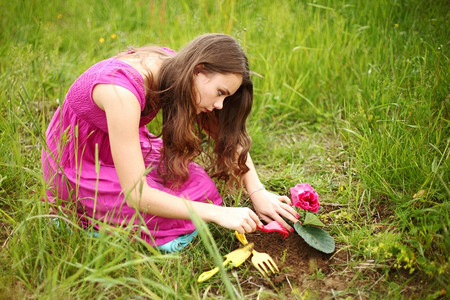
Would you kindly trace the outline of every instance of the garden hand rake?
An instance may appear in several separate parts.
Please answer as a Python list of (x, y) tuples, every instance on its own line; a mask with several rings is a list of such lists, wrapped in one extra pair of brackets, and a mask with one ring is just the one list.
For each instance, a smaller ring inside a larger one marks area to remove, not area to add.
[[(256, 269), (265, 277), (267, 277), (267, 275), (271, 275), (268, 269), (274, 274), (279, 271), (278, 267), (277, 266), (271, 257), (266, 253), (257, 252), (257, 251), (253, 249), (252, 252), (253, 255), (251, 260)], [(245, 234), (241, 234), (236, 231), (235, 230), (235, 234), (237, 238), (243, 245), (247, 245), (248, 243), (247, 238), (246, 240)]]

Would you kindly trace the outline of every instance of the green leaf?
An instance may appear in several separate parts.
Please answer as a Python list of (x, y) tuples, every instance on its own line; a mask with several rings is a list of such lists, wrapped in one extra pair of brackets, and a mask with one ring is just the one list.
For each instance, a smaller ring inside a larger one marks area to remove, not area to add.
[(335, 244), (334, 240), (327, 232), (320, 228), (315, 227), (303, 226), (297, 221), (294, 225), (296, 232), (304, 239), (307, 244), (316, 249), (320, 251), (328, 254), (334, 252), (335, 248)]
[(310, 213), (306, 213), (306, 215), (305, 219), (302, 223), (304, 224), (302, 225), (308, 225), (319, 226), (324, 227), (325, 226), (319, 219), (315, 214)]

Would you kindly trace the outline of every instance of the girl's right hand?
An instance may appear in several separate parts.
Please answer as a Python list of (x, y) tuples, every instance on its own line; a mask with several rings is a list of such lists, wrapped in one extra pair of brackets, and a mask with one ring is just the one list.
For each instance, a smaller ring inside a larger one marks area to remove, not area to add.
[(250, 208), (242, 207), (217, 207), (220, 209), (213, 222), (225, 228), (238, 231), (240, 233), (250, 233), (255, 231), (257, 227), (262, 225), (262, 224), (257, 215)]

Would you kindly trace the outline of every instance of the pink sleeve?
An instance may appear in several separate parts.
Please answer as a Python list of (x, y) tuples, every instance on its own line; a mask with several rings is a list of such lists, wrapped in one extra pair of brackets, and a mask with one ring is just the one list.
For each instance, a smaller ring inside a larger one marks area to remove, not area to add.
[(160, 49), (164, 51), (170, 55), (172, 55), (172, 56), (176, 54), (176, 51), (173, 50), (167, 47), (161, 47)]
[[(98, 77), (92, 86), (92, 90), (98, 84), (111, 84), (120, 86), (128, 90), (134, 94), (139, 102), (141, 107), (141, 111), (144, 110), (145, 104), (145, 93), (142, 76), (136, 70), (129, 66), (123, 67), (118, 67), (113, 70)], [(91, 92), (91, 99), (92, 97), (92, 91)]]

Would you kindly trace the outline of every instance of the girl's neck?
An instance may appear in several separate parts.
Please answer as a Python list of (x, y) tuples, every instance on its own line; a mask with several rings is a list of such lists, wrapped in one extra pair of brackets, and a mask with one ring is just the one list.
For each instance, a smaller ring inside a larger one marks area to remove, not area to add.
[(141, 75), (143, 79), (144, 83), (145, 89), (146, 90), (150, 89), (152, 85), (148, 80), (153, 80), (153, 83), (157, 82), (159, 73), (163, 59), (159, 55), (152, 53), (147, 54), (149, 55), (141, 56), (143, 55), (136, 56), (134, 52), (130, 54), (125, 54), (116, 58), (128, 64), (138, 71)]

